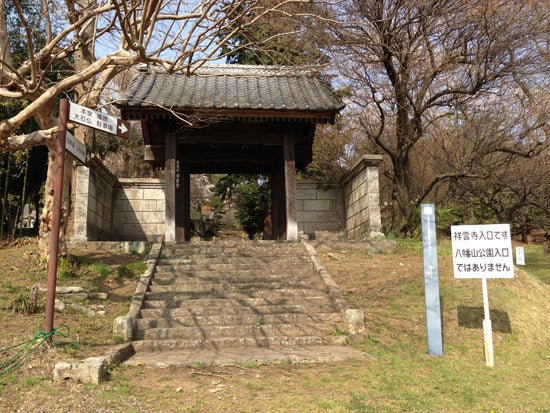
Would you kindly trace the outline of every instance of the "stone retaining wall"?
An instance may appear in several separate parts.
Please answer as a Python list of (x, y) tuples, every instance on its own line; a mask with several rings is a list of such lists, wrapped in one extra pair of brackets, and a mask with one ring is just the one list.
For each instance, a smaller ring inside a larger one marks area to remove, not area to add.
[(90, 163), (90, 167), (78, 166), (76, 171), (75, 186), (74, 237), (77, 240), (90, 240), (99, 241), (112, 239), (111, 230), (113, 226), (112, 215), (112, 204), (114, 190), (118, 183), (117, 178), (108, 171), (102, 162), (94, 158)]
[[(165, 183), (157, 179), (118, 179), (109, 172), (100, 161), (93, 159), (89, 167), (81, 166), (77, 167), (75, 188), (76, 194), (74, 228), (73, 239), (77, 241), (161, 241), (165, 233)], [(321, 183), (315, 180), (297, 180), (296, 193), (296, 203), (298, 223), (298, 230), (311, 238), (320, 233), (345, 233), (349, 239), (369, 239), (383, 237), (381, 230), (379, 200), (378, 169), (382, 156), (370, 155), (362, 158), (339, 183)]]
[(165, 186), (164, 182), (157, 179), (119, 179), (119, 185), (115, 190), (113, 196), (114, 200), (113, 207), (113, 222), (116, 223), (113, 227), (112, 235), (113, 239), (122, 240), (139, 240), (160, 241), (165, 233)]

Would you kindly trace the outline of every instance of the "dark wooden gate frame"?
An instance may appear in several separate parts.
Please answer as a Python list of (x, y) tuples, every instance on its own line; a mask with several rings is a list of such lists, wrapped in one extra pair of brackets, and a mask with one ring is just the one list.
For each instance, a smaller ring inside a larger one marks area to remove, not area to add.
[[(275, 127), (269, 123), (263, 123), (264, 129), (272, 131), (251, 141), (249, 132), (256, 129), (260, 123), (248, 125), (237, 122), (229, 123), (225, 122), (226, 133), (219, 135), (219, 125), (207, 126), (200, 128), (200, 143), (189, 137), (198, 133), (194, 128), (170, 127), (164, 130), (164, 144), (156, 148), (146, 148), (147, 159), (164, 165), (166, 182), (165, 187), (166, 210), (165, 225), (165, 242), (182, 242), (190, 239), (190, 175), (196, 173), (253, 173), (270, 175), (271, 189), (271, 205), (272, 239), (285, 240), (298, 240), (298, 233), (296, 203), (296, 169), (304, 167), (311, 160), (311, 148), (315, 124), (284, 122)], [(241, 133), (235, 134), (234, 129), (239, 129)], [(307, 139), (303, 138), (307, 130)]]

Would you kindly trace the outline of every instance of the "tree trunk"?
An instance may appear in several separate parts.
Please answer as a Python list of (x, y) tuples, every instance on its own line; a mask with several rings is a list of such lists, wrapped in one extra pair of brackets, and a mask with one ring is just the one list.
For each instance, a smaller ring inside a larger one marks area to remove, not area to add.
[[(53, 194), (55, 170), (56, 164), (55, 147), (50, 147), (50, 151), (48, 157), (48, 170), (45, 187), (45, 197), (44, 206), (41, 218), (39, 245), (41, 256), (49, 258), (51, 227), (52, 222)], [(72, 180), (72, 171), (74, 162), (69, 155), (65, 161), (63, 187), (62, 212), (59, 241), (60, 240), (59, 250), (61, 255), (66, 255), (67, 251), (66, 241), (67, 225), (71, 211), (71, 194), (70, 187)], [(80, 72), (92, 64), (94, 60), (93, 49), (93, 44), (89, 45), (85, 40), (91, 38), (95, 29), (93, 25), (88, 25), (86, 29), (81, 31), (74, 37), (83, 39), (82, 46), (75, 51), (74, 56), (74, 66), (76, 72)], [(84, 97), (91, 88), (91, 82), (83, 82), (74, 88), (78, 98)], [(84, 11), (89, 10), (98, 4), (94, 0), (84, 0), (76, 2), (79, 9)], [(85, 142), (85, 127), (79, 127), (74, 132), (75, 138), (82, 142)], [(78, 102), (85, 106), (91, 104), (85, 98)]]

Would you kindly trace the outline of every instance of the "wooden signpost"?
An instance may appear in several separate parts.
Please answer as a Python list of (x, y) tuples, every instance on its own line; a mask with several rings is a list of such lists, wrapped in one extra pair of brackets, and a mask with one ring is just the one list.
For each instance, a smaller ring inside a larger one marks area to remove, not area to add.
[(494, 366), (492, 330), (489, 307), (487, 283), (487, 278), (514, 278), (513, 258), (510, 228), (510, 224), (494, 224), (492, 225), (473, 225), (451, 226), (452, 249), (454, 273), (454, 278), (480, 278), (482, 282), (482, 288), (484, 307), (484, 316), (483, 325), (486, 365), (490, 367)]
[(44, 328), (44, 332), (49, 333), (53, 331), (53, 324), (59, 248), (64, 172), (65, 154), (68, 151), (86, 165), (91, 157), (86, 147), (67, 131), (67, 121), (73, 121), (97, 129), (112, 133), (124, 138), (129, 137), (129, 123), (116, 118), (70, 102), (66, 99), (61, 99), (59, 109), (58, 132), (56, 146), (56, 162), (54, 180), (54, 186), (52, 216), (52, 228), (50, 238), (50, 245), (48, 265), (48, 276)]

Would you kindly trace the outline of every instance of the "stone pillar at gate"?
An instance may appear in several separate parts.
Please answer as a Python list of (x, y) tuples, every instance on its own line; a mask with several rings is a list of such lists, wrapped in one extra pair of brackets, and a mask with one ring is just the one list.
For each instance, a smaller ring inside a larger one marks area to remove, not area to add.
[(381, 228), (381, 218), (379, 200), (379, 180), (378, 172), (379, 166), (383, 159), (381, 155), (364, 155), (347, 174), (342, 177), (341, 182), (344, 192), (344, 197), (346, 217), (346, 230), (347, 238), (352, 239), (377, 239), (384, 238)]

